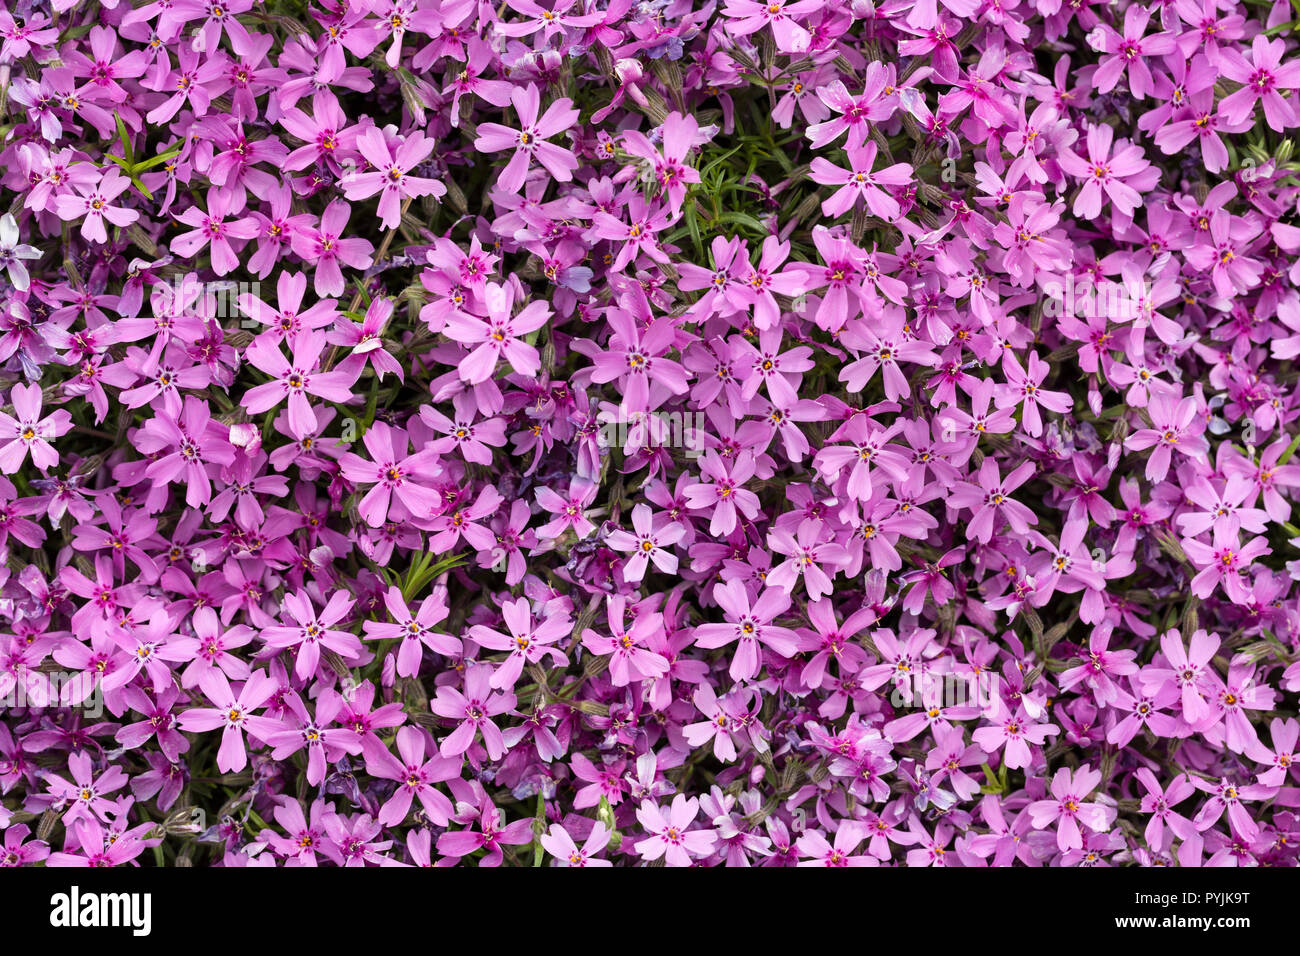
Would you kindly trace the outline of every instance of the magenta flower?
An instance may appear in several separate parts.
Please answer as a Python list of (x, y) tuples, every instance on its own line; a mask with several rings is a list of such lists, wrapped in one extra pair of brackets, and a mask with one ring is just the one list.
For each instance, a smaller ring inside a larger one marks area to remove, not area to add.
[(1126, 71), (1129, 79), (1129, 88), (1134, 97), (1141, 99), (1153, 91), (1154, 81), (1145, 59), (1172, 54), (1176, 46), (1174, 34), (1163, 32), (1143, 37), (1152, 14), (1140, 5), (1132, 5), (1125, 12), (1122, 34), (1104, 23), (1095, 28), (1102, 32), (1101, 49), (1106, 55), (1101, 58), (1092, 82), (1099, 93), (1109, 93)]
[(693, 510), (702, 510), (710, 515), (709, 533), (716, 536), (730, 534), (738, 524), (738, 514), (752, 520), (758, 514), (759, 500), (754, 493), (742, 487), (755, 473), (756, 464), (752, 454), (742, 454), (729, 464), (714, 452), (706, 454), (700, 466), (701, 475), (706, 481), (685, 486), (686, 505)]
[(505, 634), (479, 624), (469, 630), (469, 638), (485, 649), (508, 652), (506, 659), (497, 666), (489, 682), (490, 687), (498, 689), (514, 688), (525, 664), (537, 663), (549, 657), (552, 666), (562, 666), (568, 659), (559, 649), (549, 646), (572, 632), (572, 622), (567, 615), (555, 615), (547, 617), (534, 625), (533, 616), (526, 597), (501, 605), (501, 613), (509, 633)]
[(543, 301), (532, 301), (514, 315), (515, 287), (488, 284), (485, 290), (486, 319), (464, 313), (455, 313), (448, 318), (445, 333), (453, 340), (476, 347), (458, 364), (461, 381), (474, 385), (487, 381), (495, 373), (498, 363), (503, 359), (520, 375), (534, 375), (541, 364), (536, 348), (524, 341), (524, 337), (546, 323), (552, 314)]
[(43, 397), (41, 388), (37, 385), (14, 385), (9, 395), (16, 417), (0, 412), (0, 440), (5, 441), (0, 447), (0, 473), (15, 474), (30, 453), (34, 466), (43, 470), (55, 467), (60, 460), (49, 440), (65, 434), (72, 428), (72, 417), (66, 409), (57, 409), (45, 417), (41, 416)]
[(742, 36), (749, 35), (766, 26), (770, 27), (778, 49), (781, 53), (803, 53), (808, 50), (812, 39), (811, 33), (794, 19), (815, 12), (826, 6), (824, 0), (797, 0), (791, 3), (779, 2), (760, 3), (755, 0), (728, 0), (722, 13), (736, 19), (727, 26), (731, 35)]
[(1097, 218), (1108, 196), (1116, 210), (1130, 217), (1142, 203), (1141, 194), (1158, 173), (1144, 157), (1141, 146), (1121, 140), (1112, 154), (1113, 130), (1109, 125), (1101, 124), (1088, 127), (1086, 160), (1069, 150), (1063, 152), (1059, 159), (1062, 169), (1084, 183), (1073, 205), (1074, 215), (1087, 219)]
[(1095, 832), (1105, 832), (1114, 822), (1117, 814), (1115, 808), (1096, 802), (1084, 802), (1102, 780), (1101, 772), (1090, 768), (1085, 764), (1076, 771), (1065, 768), (1059, 769), (1052, 778), (1050, 789), (1053, 798), (1033, 802), (1027, 807), (1035, 829), (1046, 829), (1055, 824), (1057, 846), (1063, 851), (1081, 848), (1083, 844), (1080, 824)]
[(633, 552), (624, 567), (624, 578), (632, 584), (642, 580), (651, 561), (661, 571), (667, 574), (674, 574), (678, 567), (678, 559), (670, 549), (686, 534), (682, 525), (662, 522), (659, 530), (655, 531), (651, 508), (643, 504), (639, 504), (632, 509), (632, 520), (635, 534), (620, 529), (615, 531), (608, 538), (609, 545), (618, 551)]
[(436, 593), (425, 599), (415, 615), (411, 615), (400, 588), (393, 586), (385, 593), (384, 602), (392, 621), (386, 623), (366, 620), (362, 625), (368, 640), (381, 640), (400, 639), (397, 661), (398, 676), (412, 677), (418, 674), (423, 646), (447, 657), (457, 656), (463, 651), (459, 639), (434, 631), (433, 626), (447, 618), (449, 611), (442, 596)]
[(479, 865), (487, 867), (499, 866), (503, 860), (502, 844), (516, 846), (532, 842), (532, 818), (525, 817), (505, 825), (503, 816), (490, 799), (485, 799), (477, 820), (479, 831), (468, 829), (444, 833), (437, 840), (437, 851), (445, 857), (458, 858), (479, 850), (486, 850), (485, 855), (479, 858)]
[(1163, 481), (1168, 472), (1172, 455), (1175, 450), (1196, 460), (1203, 456), (1206, 444), (1195, 432), (1193, 423), (1196, 416), (1196, 400), (1190, 397), (1181, 397), (1168, 389), (1154, 393), (1148, 407), (1153, 427), (1136, 430), (1125, 442), (1125, 447), (1135, 450), (1154, 449), (1147, 461), (1145, 472), (1147, 478), (1154, 481)]
[(364, 238), (343, 238), (343, 232), (350, 218), (351, 206), (340, 198), (329, 204), (322, 213), (319, 228), (293, 231), (291, 242), (293, 252), (314, 266), (314, 290), (318, 296), (337, 296), (343, 293), (345, 284), (340, 264), (356, 269), (365, 269), (371, 265), (374, 245)]
[(318, 865), (316, 852), (325, 838), (323, 819), (326, 803), (322, 800), (312, 801), (309, 819), (298, 800), (283, 795), (273, 812), (274, 818), (285, 832), (284, 837), (270, 828), (264, 829), (260, 835), (269, 843), (276, 853), (288, 859), (296, 860), (300, 865), (313, 867)]
[(801, 859), (797, 865), (803, 867), (860, 867), (879, 866), (879, 861), (875, 857), (857, 852), (866, 835), (863, 828), (854, 821), (844, 821), (835, 832), (833, 845), (818, 831), (808, 831), (800, 835), (795, 845)]
[(492, 449), (504, 446), (506, 442), (506, 422), (502, 419), (493, 417), (479, 420), (476, 414), (476, 407), (467, 393), (463, 393), (454, 399), (455, 419), (442, 414), (431, 405), (421, 406), (420, 419), (431, 428), (443, 435), (427, 445), (427, 450), (444, 456), (455, 450), (467, 461), (489, 466), (493, 459)]
[(611, 266), (617, 270), (621, 270), (641, 254), (661, 263), (669, 262), (665, 252), (660, 248), (659, 233), (666, 229), (676, 218), (669, 209), (651, 206), (641, 196), (633, 196), (627, 206), (626, 213), (631, 222), (624, 222), (622, 216), (616, 216), (604, 210), (596, 211), (591, 232), (595, 237), (619, 243), (617, 253), (612, 257)]
[(401, 200), (431, 195), (437, 198), (446, 195), (446, 186), (436, 180), (411, 176), (410, 172), (432, 152), (435, 141), (416, 132), (405, 138), (394, 149), (380, 130), (372, 127), (359, 134), (356, 141), (356, 147), (374, 169), (345, 176), (339, 183), (346, 198), (353, 201), (380, 193), (378, 212), (384, 228), (395, 229), (400, 222)]
[(346, 660), (354, 660), (360, 656), (362, 647), (356, 636), (346, 631), (330, 628), (348, 614), (355, 602), (344, 592), (334, 592), (319, 615), (315, 610), (311, 599), (306, 592), (285, 594), (284, 606), (296, 625), (275, 625), (262, 629), (261, 636), (269, 647), (280, 649), (294, 648), (295, 657), (294, 671), (300, 680), (305, 680), (317, 671), (322, 650), (332, 651)]
[(73, 753), (68, 758), (71, 782), (55, 774), (46, 775), (47, 784), (61, 806), (67, 806), (63, 811), (63, 818), (70, 824), (83, 820), (107, 820), (106, 814), (115, 804), (106, 796), (121, 788), (127, 781), (127, 776), (118, 766), (110, 766), (96, 778), (91, 758), (85, 753)]
[(833, 577), (850, 561), (848, 551), (828, 534), (823, 525), (811, 520), (804, 520), (794, 532), (774, 528), (768, 535), (768, 545), (775, 554), (784, 555), (786, 559), (773, 567), (766, 577), (766, 584), (793, 593), (796, 581), (802, 580), (810, 600), (817, 601), (833, 591)]
[(1283, 3), (738, 0), (696, 5), (620, 0), (389, 0), (268, 6), (252, 0), (110, 0), (80, 14), (75, 0), (23, 0), (0, 16), (0, 95), (10, 106), (0, 164), (0, 700), (0, 866), (193, 864), (231, 867), (528, 865), (1291, 866), (1299, 854), (1299, 541), (1300, 229), (1290, 130), (1300, 124), (1300, 56)]
[(223, 629), (215, 610), (210, 607), (202, 606), (195, 608), (191, 621), (197, 641), (197, 647), (190, 662), (181, 675), (181, 685), (187, 689), (201, 685), (205, 675), (218, 670), (230, 680), (241, 681), (248, 679), (250, 672), (248, 664), (230, 652), (250, 643), (254, 636), (253, 630), (244, 624)]
[(256, 221), (251, 216), (230, 220), (238, 211), (224, 190), (209, 189), (206, 212), (197, 206), (190, 207), (175, 217), (181, 222), (193, 227), (192, 231), (182, 233), (172, 239), (170, 248), (175, 255), (192, 257), (208, 246), (213, 269), (219, 275), (226, 275), (240, 264), (231, 242), (256, 238), (259, 230)]
[(845, 171), (819, 156), (812, 160), (810, 175), (815, 182), (840, 187), (821, 204), (824, 214), (830, 217), (837, 217), (847, 212), (861, 200), (872, 215), (887, 220), (896, 220), (901, 210), (895, 197), (880, 187), (904, 187), (912, 181), (913, 169), (908, 163), (896, 163), (873, 173), (873, 167), (877, 154), (877, 145), (873, 142), (867, 142), (860, 148), (847, 150), (850, 169)]
[(1143, 813), (1152, 815), (1143, 833), (1149, 846), (1156, 849), (1167, 848), (1172, 841), (1164, 831), (1167, 826), (1171, 835), (1183, 840), (1190, 838), (1194, 832), (1191, 821), (1172, 809), (1195, 793), (1196, 789), (1187, 774), (1177, 778), (1164, 789), (1150, 769), (1144, 767), (1136, 770), (1136, 777), (1145, 790), (1140, 808)]
[(656, 860), (662, 857), (668, 866), (679, 867), (692, 866), (692, 860), (710, 854), (717, 841), (716, 831), (709, 829), (691, 829), (699, 811), (699, 800), (679, 793), (674, 798), (667, 814), (652, 800), (643, 801), (635, 815), (649, 837), (634, 844), (636, 851), (644, 860)]
[(1030, 525), (1037, 523), (1037, 519), (1031, 510), (1009, 496), (1036, 472), (1033, 462), (1024, 462), (1004, 478), (1000, 476), (997, 463), (991, 458), (986, 458), (977, 473), (978, 484), (967, 482), (953, 486), (948, 500), (953, 507), (972, 509), (973, 513), (969, 526), (970, 536), (987, 544), (1000, 529), (1002, 521), (1006, 521), (1017, 534), (1027, 535)]
[(192, 708), (182, 712), (178, 718), (180, 728), (188, 732), (203, 732), (222, 728), (222, 737), (217, 759), (217, 767), (223, 773), (240, 771), (248, 764), (245, 733), (261, 742), (282, 728), (279, 721), (252, 713), (264, 705), (275, 690), (275, 682), (262, 670), (253, 671), (236, 696), (223, 672), (213, 670), (204, 675), (200, 682), (203, 694), (216, 706)]
[(65, 193), (54, 198), (54, 210), (63, 220), (81, 220), (81, 235), (88, 241), (99, 243), (108, 243), (108, 235), (104, 225), (105, 220), (117, 227), (124, 227), (136, 221), (140, 212), (112, 203), (132, 185), (117, 169), (110, 169), (99, 183), (81, 193)]
[(277, 406), (287, 398), (290, 430), (295, 437), (301, 438), (317, 432), (318, 419), (307, 396), (312, 395), (334, 402), (345, 402), (350, 396), (355, 376), (341, 371), (317, 371), (326, 337), (318, 331), (306, 331), (295, 339), (291, 346), (291, 360), (285, 358), (277, 344), (261, 339), (250, 345), (245, 354), (250, 363), (274, 380), (249, 389), (244, 396), (243, 405), (252, 414), (261, 414)]
[(543, 848), (555, 858), (560, 867), (609, 867), (614, 864), (610, 861), (594, 857), (606, 848), (612, 835), (607, 827), (598, 821), (593, 824), (590, 834), (580, 849), (573, 839), (563, 827), (558, 824), (552, 824), (547, 833), (541, 835), (538, 839)]
[(761, 669), (760, 647), (766, 647), (782, 658), (793, 657), (798, 647), (798, 636), (787, 628), (775, 625), (771, 622), (790, 606), (791, 600), (787, 592), (779, 588), (766, 588), (753, 603), (744, 585), (738, 579), (714, 586), (713, 595), (730, 621), (725, 624), (702, 624), (695, 628), (694, 635), (697, 646), (710, 649), (725, 646), (735, 640), (737, 644), (729, 670), (733, 680), (749, 680), (756, 676)]
[(663, 623), (661, 615), (634, 607), (631, 626), (626, 625), (626, 599), (622, 596), (610, 597), (607, 602), (608, 627), (611, 633), (606, 637), (589, 628), (582, 632), (582, 645), (593, 654), (609, 657), (610, 675), (615, 687), (623, 687), (632, 682), (662, 677), (668, 670), (668, 662), (663, 655), (647, 648), (646, 643), (650, 637), (662, 633)]
[(1256, 35), (1252, 42), (1249, 60), (1234, 48), (1226, 47), (1219, 52), (1218, 67), (1225, 78), (1243, 85), (1240, 89), (1224, 98), (1220, 104), (1220, 111), (1227, 121), (1234, 124), (1251, 118), (1257, 104), (1262, 101), (1265, 119), (1271, 129), (1280, 132), (1299, 123), (1292, 105), (1282, 95), (1282, 91), (1300, 89), (1300, 62), (1293, 60), (1284, 64), (1281, 59), (1286, 52), (1286, 42), (1280, 37), (1269, 39), (1262, 33)]
[[(674, 112), (669, 114), (661, 126), (662, 155), (645, 135), (633, 130), (626, 130), (623, 134), (624, 147), (630, 155), (644, 159), (652, 165), (654, 178), (659, 183), (662, 195), (666, 195), (673, 214), (680, 212), (689, 184), (700, 182), (698, 170), (686, 165), (687, 156), (700, 138), (700, 129), (695, 117)], [(803, 0), (803, 2), (820, 2), (820, 0)]]
[(211, 469), (231, 465), (235, 459), (235, 450), (228, 440), (229, 432), (213, 421), (207, 404), (187, 395), (183, 412), (177, 417), (162, 413), (146, 422), (136, 446), (145, 453), (159, 456), (146, 468), (145, 476), (165, 485), (178, 480), (185, 486), (185, 503), (197, 507), (206, 506), (211, 500)]
[(377, 421), (363, 434), (363, 442), (370, 458), (347, 452), (339, 456), (339, 467), (344, 477), (355, 484), (371, 486), (358, 505), (358, 513), (372, 527), (380, 527), (390, 516), (427, 518), (442, 507), (442, 497), (428, 485), (441, 473), (437, 452), (430, 450), (407, 454), (409, 435), (403, 430), (394, 428)]
[(403, 727), (396, 734), (398, 758), (373, 737), (369, 738), (365, 751), (367, 771), (377, 777), (397, 781), (398, 785), (393, 794), (380, 809), (376, 819), (382, 824), (391, 827), (401, 823), (406, 818), (414, 799), (418, 798), (428, 818), (437, 826), (447, 826), (454, 812), (452, 804), (444, 794), (434, 788), (433, 784), (458, 778), (462, 761), (435, 756), (425, 759), (426, 739), (423, 732), (413, 727)]
[(310, 785), (317, 786), (323, 782), (327, 766), (336, 763), (345, 754), (358, 755), (361, 751), (361, 735), (345, 727), (330, 726), (338, 718), (346, 701), (335, 691), (323, 690), (317, 700), (314, 715), (310, 713), (306, 705), (298, 695), (292, 695), (287, 700), (290, 720), (284, 722), (282, 728), (266, 736), (266, 743), (274, 748), (271, 755), (273, 760), (284, 760), (303, 749), (307, 750), (307, 769), (305, 778)]
[(517, 193), (522, 188), (533, 159), (539, 162), (556, 181), (569, 182), (579, 163), (573, 152), (545, 141), (555, 135), (571, 128), (578, 119), (579, 112), (568, 98), (556, 99), (539, 118), (540, 95), (536, 85), (531, 83), (524, 87), (516, 87), (511, 94), (511, 101), (518, 115), (520, 128), (515, 129), (495, 123), (480, 124), (474, 146), (477, 151), (487, 153), (514, 150), (510, 161), (497, 179), (498, 186), (508, 192)]
[(144, 823), (126, 832), (111, 834), (104, 829), (98, 821), (91, 819), (77, 819), (69, 829), (69, 848), (75, 840), (76, 851), (50, 852), (44, 863), (49, 867), (111, 867), (128, 865), (149, 847), (143, 838), (154, 829), (153, 823)]
[(990, 721), (990, 725), (972, 731), (972, 738), (988, 755), (1002, 751), (1005, 766), (1015, 769), (1029, 769), (1034, 761), (1030, 745), (1042, 746), (1049, 735), (1059, 734), (1060, 729), (1056, 724), (1034, 721), (1019, 704), (1013, 711), (998, 695), (993, 697), (991, 711), (985, 715)]
[(432, 711), (439, 716), (459, 721), (455, 730), (442, 741), (439, 750), (443, 757), (459, 756), (469, 750), (476, 734), (481, 734), (489, 759), (496, 760), (505, 752), (504, 738), (492, 718), (512, 711), (517, 701), (513, 692), (493, 690), (491, 684), (494, 668), (488, 664), (467, 664), (465, 671), (465, 690), (464, 694), (449, 685), (439, 687), (436, 697), (430, 704)]
[(867, 138), (869, 124), (892, 115), (894, 107), (883, 95), (887, 82), (886, 72), (881, 63), (874, 61), (868, 64), (863, 92), (855, 98), (848, 92), (842, 81), (837, 79), (817, 89), (817, 96), (833, 114), (829, 120), (809, 126), (807, 133), (813, 147), (817, 148), (830, 144), (848, 131), (847, 148), (855, 149), (863, 146)]

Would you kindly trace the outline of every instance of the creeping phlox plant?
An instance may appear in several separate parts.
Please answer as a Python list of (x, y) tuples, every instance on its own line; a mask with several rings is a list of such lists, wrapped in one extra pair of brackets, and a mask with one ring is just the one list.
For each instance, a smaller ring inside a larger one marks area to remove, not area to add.
[(0, 14), (0, 807), (4, 866), (1293, 865), (1300, 845), (1296, 693), (1300, 690), (1299, 217), (1300, 60), (1291, 5), (1250, 0), (710, 0), (8, 0)]

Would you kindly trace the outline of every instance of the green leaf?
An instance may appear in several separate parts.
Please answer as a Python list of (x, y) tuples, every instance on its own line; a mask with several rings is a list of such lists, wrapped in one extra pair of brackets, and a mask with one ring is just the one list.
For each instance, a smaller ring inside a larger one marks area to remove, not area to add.
[(429, 553), (425, 552), (415, 559), (408, 571), (402, 586), (402, 594), (405, 601), (409, 602), (422, 586), (421, 579), (427, 569), (432, 557)]
[(179, 155), (181, 151), (181, 146), (177, 145), (169, 150), (141, 162), (134, 164), (132, 171), (136, 173), (144, 172), (171, 160)]
[(1277, 467), (1286, 465), (1300, 447), (1300, 435), (1297, 436), (1277, 460)]
[(426, 552), (419, 557), (409, 570), (402, 588), (403, 599), (409, 603), (420, 594), (429, 583), (445, 572), (468, 562), (468, 558), (462, 553), (447, 556), (431, 564), (432, 555)]
[(759, 220), (749, 214), (733, 211), (729, 211), (721, 214), (718, 218), (717, 222), (739, 225), (755, 231), (761, 234), (765, 234), (769, 232)]
[(154, 197), (150, 190), (146, 188), (142, 182), (132, 174), (131, 181), (134, 188), (151, 201), (155, 198)]
[(986, 784), (981, 787), (981, 792), (988, 794), (999, 794), (1005, 792), (1006, 788), (1005, 773), (1005, 765), (1003, 768), (1003, 775), (1000, 776), (993, 771), (987, 762), (981, 765), (985, 775)]
[(134, 165), (134, 153), (129, 132), (121, 116), (114, 110), (114, 115), (117, 131), (122, 145), (125, 158), (129, 164)]
[(374, 422), (377, 409), (379, 388), (379, 379), (377, 375), (372, 379), (371, 387), (367, 402), (364, 425), (362, 432), (368, 429)]
[(733, 155), (741, 150), (742, 146), (736, 146), (725, 153), (710, 161), (709, 163), (699, 170), (701, 178), (711, 174), (720, 164)]
[(533, 826), (533, 830), (535, 837), (533, 844), (534, 850), (533, 867), (540, 867), (545, 857), (545, 852), (539, 838), (545, 831), (545, 803), (542, 793), (538, 791), (536, 809)]

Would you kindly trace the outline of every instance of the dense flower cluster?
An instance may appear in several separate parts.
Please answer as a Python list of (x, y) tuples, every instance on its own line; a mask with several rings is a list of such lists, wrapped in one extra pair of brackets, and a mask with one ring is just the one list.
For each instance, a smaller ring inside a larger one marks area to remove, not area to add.
[(1270, 865), (1297, 861), (1300, 632), (1296, 355), (1300, 355), (1300, 172), (1288, 134), (1300, 125), (1300, 73), (1289, 3), (1222, 0), (634, 0), (11, 0), (0, 13), (0, 623), (0, 865)]

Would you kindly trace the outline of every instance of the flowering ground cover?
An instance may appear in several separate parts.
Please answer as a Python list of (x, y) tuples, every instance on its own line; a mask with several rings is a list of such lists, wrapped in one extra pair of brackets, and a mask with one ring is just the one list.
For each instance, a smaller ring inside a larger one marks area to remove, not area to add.
[(1300, 682), (1300, 425), (1300, 314), (1297, 12), (1285, 1), (901, 0), (269, 0), (7, 0), (0, 22), (0, 820), (4, 865), (83, 866), (885, 866), (1293, 866), (1300, 840), (1295, 768)]

